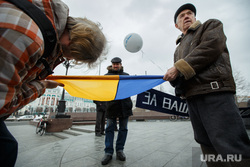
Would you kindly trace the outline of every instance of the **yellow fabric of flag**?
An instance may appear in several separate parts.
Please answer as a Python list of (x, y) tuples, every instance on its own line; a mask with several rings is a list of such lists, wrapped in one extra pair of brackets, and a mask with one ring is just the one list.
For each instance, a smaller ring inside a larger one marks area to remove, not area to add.
[(47, 77), (47, 79), (56, 81), (65, 85), (64, 88), (71, 96), (79, 97), (81, 98), (83, 97), (87, 99), (102, 101), (107, 101), (114, 100), (116, 95), (118, 82), (119, 82), (119, 75), (113, 75), (111, 76), (51, 76)]

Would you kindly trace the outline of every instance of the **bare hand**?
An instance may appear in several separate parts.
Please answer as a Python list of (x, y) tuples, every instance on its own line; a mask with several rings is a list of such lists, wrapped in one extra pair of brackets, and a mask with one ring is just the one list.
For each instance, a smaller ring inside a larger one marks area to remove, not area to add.
[(172, 81), (176, 79), (176, 77), (179, 75), (179, 71), (175, 68), (177, 67), (171, 67), (171, 68), (166, 71), (168, 72), (164, 75), (163, 79), (167, 81)]
[(57, 87), (58, 86), (64, 87), (64, 84), (54, 81), (50, 80), (43, 80), (41, 81), (44, 86), (49, 89), (52, 89)]

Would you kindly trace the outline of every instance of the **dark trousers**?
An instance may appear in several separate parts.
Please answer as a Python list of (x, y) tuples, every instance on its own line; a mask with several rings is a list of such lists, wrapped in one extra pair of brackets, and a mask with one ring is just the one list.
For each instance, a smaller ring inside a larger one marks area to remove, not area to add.
[[(104, 149), (106, 154), (112, 155), (114, 151), (113, 143), (114, 141), (114, 131), (117, 124), (117, 120), (116, 118), (112, 119), (109, 119), (108, 117), (107, 122), (106, 132), (105, 141), (105, 149)], [(125, 144), (127, 136), (128, 130), (128, 117), (124, 117), (126, 118), (119, 118), (119, 128), (116, 143), (116, 152), (123, 151)]]
[(18, 150), (18, 144), (16, 140), (8, 130), (4, 122), (5, 121), (0, 120), (0, 166), (3, 167), (14, 167), (16, 161)]
[(250, 141), (248, 136), (242, 119), (239, 113), (238, 107), (235, 103), (234, 94), (230, 93), (211, 93), (211, 94), (196, 96), (187, 99), (188, 109), (194, 132), (194, 136), (196, 141), (200, 144), (208, 147), (212, 147), (220, 154), (224, 157), (228, 154), (241, 154), (243, 158), (250, 159)]
[(104, 111), (102, 112), (96, 112), (96, 122), (95, 129), (95, 133), (102, 133), (103, 134), (105, 130), (105, 112)]

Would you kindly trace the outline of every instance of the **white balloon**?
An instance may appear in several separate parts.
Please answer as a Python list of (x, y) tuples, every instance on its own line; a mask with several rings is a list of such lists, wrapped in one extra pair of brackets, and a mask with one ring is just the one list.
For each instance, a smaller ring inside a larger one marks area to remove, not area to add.
[(140, 51), (143, 45), (143, 43), (142, 38), (140, 37), (141, 36), (135, 33), (131, 33), (127, 35), (124, 40), (124, 47), (125, 47), (127, 51), (134, 53)]

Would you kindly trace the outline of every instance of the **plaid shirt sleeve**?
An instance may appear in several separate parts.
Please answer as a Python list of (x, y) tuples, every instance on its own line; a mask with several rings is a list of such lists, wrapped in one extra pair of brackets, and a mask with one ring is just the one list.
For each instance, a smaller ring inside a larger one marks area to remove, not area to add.
[(0, 68), (0, 118), (7, 116), (34, 100), (43, 94), (45, 90), (44, 86), (39, 80), (35, 80), (36, 74), (40, 72), (42, 68), (36, 67), (36, 63), (39, 58), (42, 54), (44, 49), (43, 38), (41, 33), (37, 25), (28, 16), (11, 4), (5, 2), (0, 0)]

